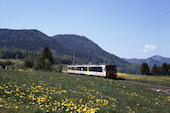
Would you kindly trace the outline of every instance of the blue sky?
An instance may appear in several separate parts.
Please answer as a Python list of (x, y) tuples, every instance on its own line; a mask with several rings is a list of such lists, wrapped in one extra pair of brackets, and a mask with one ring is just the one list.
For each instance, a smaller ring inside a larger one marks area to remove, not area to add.
[(85, 36), (91, 40), (96, 43), (103, 49), (122, 58), (146, 58), (150, 57), (154, 55), (159, 55), (167, 57), (170, 57), (170, 0), (0, 0), (0, 28), (19, 29), (37, 29), (41, 31), (49, 36), (53, 36), (59, 34), (76, 34), (81, 36)]

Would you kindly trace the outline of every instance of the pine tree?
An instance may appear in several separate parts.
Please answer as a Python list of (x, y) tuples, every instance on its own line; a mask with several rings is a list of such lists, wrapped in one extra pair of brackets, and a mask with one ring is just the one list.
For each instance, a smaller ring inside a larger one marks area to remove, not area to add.
[(157, 68), (156, 64), (155, 64), (152, 69), (151, 74), (154, 75), (160, 75), (159, 69)]
[(165, 63), (163, 64), (162, 65), (161, 74), (164, 75), (166, 75), (168, 71), (169, 68), (167, 64)]
[(50, 49), (46, 46), (45, 46), (42, 52), (42, 55), (44, 59), (49, 59), (49, 61), (53, 64), (54, 64), (53, 59), (52, 53)]
[(148, 63), (142, 63), (141, 67), (140, 68), (140, 73), (143, 75), (149, 75), (149, 68), (147, 64)]

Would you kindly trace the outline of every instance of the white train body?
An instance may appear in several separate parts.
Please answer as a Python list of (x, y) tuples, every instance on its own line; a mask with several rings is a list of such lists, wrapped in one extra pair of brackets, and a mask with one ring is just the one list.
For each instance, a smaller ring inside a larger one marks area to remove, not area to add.
[(116, 70), (116, 66), (114, 65), (109, 64), (105, 65), (68, 65), (67, 67), (67, 71), (68, 73), (77, 74), (89, 75), (98, 76), (110, 78), (116, 78), (117, 74)]

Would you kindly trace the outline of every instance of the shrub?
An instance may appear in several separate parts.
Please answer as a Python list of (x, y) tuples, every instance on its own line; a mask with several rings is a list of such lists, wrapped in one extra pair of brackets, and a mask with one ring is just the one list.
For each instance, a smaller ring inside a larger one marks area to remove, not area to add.
[(39, 69), (44, 69), (45, 63), (44, 58), (41, 56), (37, 56), (35, 60), (34, 67), (34, 68), (38, 70)]
[(26, 59), (25, 57), (24, 65), (25, 67), (29, 67), (32, 68), (34, 64), (34, 63), (33, 59), (32, 59), (28, 57)]
[(45, 70), (51, 70), (52, 63), (49, 59), (45, 59)]
[(58, 72), (60, 72), (61, 74), (63, 66), (62, 65), (58, 65)]

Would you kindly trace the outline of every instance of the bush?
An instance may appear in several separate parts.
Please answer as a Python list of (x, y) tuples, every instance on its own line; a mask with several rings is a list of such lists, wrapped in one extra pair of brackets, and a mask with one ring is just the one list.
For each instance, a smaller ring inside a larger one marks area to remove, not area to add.
[(45, 59), (45, 70), (51, 70), (52, 64), (52, 63), (49, 59)]
[(24, 66), (27, 67), (32, 68), (34, 64), (34, 63), (33, 59), (32, 59), (28, 57), (26, 59), (25, 57)]
[(5, 63), (8, 65), (12, 64), (12, 63), (8, 58)]
[(58, 65), (58, 72), (60, 72), (61, 74), (63, 66), (62, 65)]
[(38, 70), (39, 69), (44, 69), (45, 63), (44, 58), (41, 56), (37, 56), (35, 60), (34, 67), (34, 68)]

